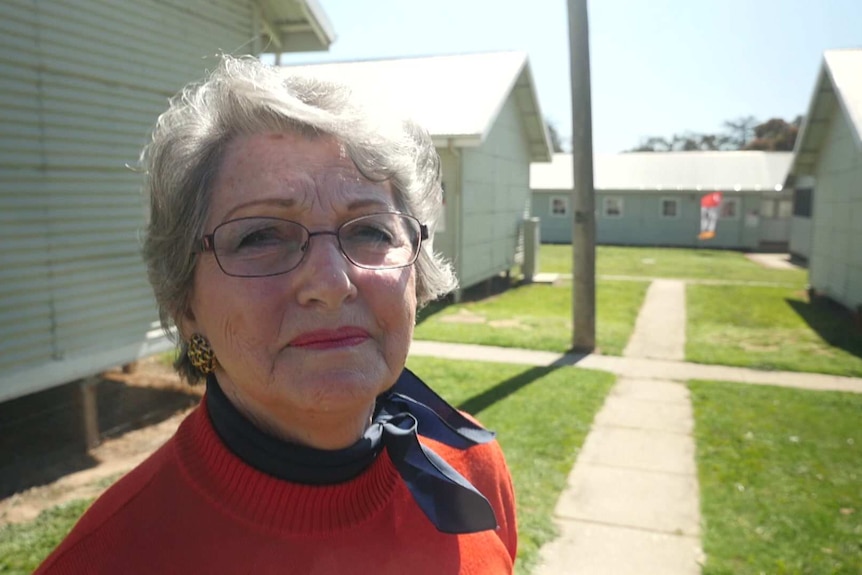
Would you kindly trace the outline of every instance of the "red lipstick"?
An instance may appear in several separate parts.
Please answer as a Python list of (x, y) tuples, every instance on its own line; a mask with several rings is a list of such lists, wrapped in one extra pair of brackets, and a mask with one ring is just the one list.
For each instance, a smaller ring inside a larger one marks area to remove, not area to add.
[(331, 330), (318, 330), (302, 333), (289, 342), (288, 346), (305, 349), (313, 349), (320, 350), (354, 346), (362, 343), (370, 337), (366, 330), (356, 327), (347, 326)]

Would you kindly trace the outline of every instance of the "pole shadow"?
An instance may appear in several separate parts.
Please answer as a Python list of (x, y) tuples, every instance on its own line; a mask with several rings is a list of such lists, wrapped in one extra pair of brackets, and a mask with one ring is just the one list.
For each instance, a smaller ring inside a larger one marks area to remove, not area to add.
[(574, 357), (566, 356), (549, 365), (532, 367), (517, 375), (505, 380), (490, 388), (462, 402), (457, 407), (461, 410), (474, 415), (484, 410), (544, 376), (563, 367), (574, 365), (578, 361)]

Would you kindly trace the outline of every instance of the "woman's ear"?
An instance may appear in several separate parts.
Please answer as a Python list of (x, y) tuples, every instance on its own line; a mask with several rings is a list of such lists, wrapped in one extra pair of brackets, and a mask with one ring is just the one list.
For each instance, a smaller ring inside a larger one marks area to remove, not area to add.
[(189, 306), (174, 319), (180, 338), (185, 341), (188, 341), (192, 334), (198, 333), (198, 325), (193, 311), (190, 306)]

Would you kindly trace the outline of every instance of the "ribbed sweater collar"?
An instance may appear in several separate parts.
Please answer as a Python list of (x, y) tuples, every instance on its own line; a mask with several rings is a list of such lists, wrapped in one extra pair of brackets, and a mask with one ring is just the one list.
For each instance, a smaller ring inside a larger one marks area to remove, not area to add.
[(453, 449), (463, 449), (493, 440), (493, 434), (460, 414), (406, 368), (394, 386), (378, 398), (371, 426), (357, 443), (347, 449), (327, 452), (289, 444), (262, 433), (233, 407), (212, 378), (208, 383), (207, 395), (183, 438), (192, 437), (191, 442), (178, 439), (179, 453), (190, 475), (215, 495), (215, 499), (224, 507), (249, 516), (256, 524), (303, 532), (336, 530), (353, 526), (367, 518), (383, 505), (394, 488), (393, 481), (405, 485), (416, 503), (441, 532), (468, 533), (497, 528), (494, 512), (486, 498), (439, 454), (417, 440), (420, 433)]
[(327, 534), (355, 527), (371, 518), (384, 507), (400, 482), (399, 474), (386, 453), (381, 453), (362, 474), (346, 482), (333, 485), (309, 485), (281, 480), (257, 470), (244, 462), (226, 447), (213, 428), (207, 411), (206, 402), (202, 402), (198, 409), (185, 420), (176, 436), (176, 452), (181, 466), (202, 494), (224, 512), (265, 531), (288, 534)]

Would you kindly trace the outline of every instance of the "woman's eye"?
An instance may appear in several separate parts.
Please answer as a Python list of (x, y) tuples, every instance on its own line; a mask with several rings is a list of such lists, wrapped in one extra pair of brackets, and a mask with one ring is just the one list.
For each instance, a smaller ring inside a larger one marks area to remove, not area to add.
[(270, 245), (283, 242), (284, 238), (275, 229), (269, 228), (254, 231), (243, 236), (238, 243), (237, 249), (260, 247), (261, 246)]
[(303, 250), (306, 239), (304, 227), (294, 223), (274, 218), (248, 218), (230, 221), (224, 224), (215, 231), (215, 247), (219, 255), (226, 257), (250, 257), (255, 258), (278, 254), (284, 255)]
[(395, 238), (394, 234), (384, 228), (365, 225), (367, 226), (358, 226), (350, 232), (349, 236), (352, 241), (382, 243), (390, 244), (394, 242)]

